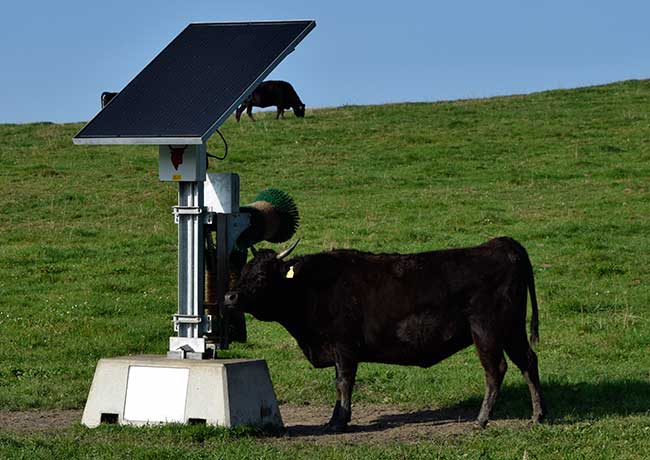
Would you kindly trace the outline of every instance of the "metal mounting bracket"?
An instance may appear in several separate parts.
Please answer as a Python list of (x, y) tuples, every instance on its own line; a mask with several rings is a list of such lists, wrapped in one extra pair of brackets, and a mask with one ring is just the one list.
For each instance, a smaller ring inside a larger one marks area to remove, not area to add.
[(208, 333), (212, 332), (212, 315), (188, 315), (176, 314), (172, 315), (172, 319), (174, 326), (174, 331), (177, 332), (180, 330), (179, 324), (203, 324), (202, 331)]
[(205, 209), (204, 207), (188, 206), (172, 206), (175, 222), (177, 225), (179, 222), (179, 217), (182, 215), (186, 215), (195, 216), (200, 215), (204, 213)]

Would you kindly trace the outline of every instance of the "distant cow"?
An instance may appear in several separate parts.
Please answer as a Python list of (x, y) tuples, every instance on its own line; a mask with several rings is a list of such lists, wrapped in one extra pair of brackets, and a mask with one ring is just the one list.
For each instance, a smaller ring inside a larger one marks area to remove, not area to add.
[(101, 105), (102, 109), (119, 93), (115, 92), (102, 92), (101, 97)]
[(539, 422), (546, 412), (541, 392), (536, 355), (529, 345), (525, 324), (528, 292), (531, 298), (532, 312), (530, 341), (538, 341), (538, 312), (532, 267), (526, 249), (513, 239), (502, 236), (475, 247), (410, 254), (375, 254), (351, 250), (335, 250), (285, 260), (295, 245), (280, 254), (270, 250), (260, 250), (244, 268), (236, 288), (225, 295), (225, 305), (230, 308), (238, 308), (263, 321), (277, 321), (294, 337), (308, 360), (315, 368), (335, 367), (337, 399), (328, 428), (337, 431), (345, 429), (351, 417), (351, 398), (358, 362), (376, 362), (429, 367), (474, 343), (486, 377), (486, 391), (477, 422), (482, 428), (486, 425), (507, 369), (504, 351), (521, 371), (530, 391), (532, 402), (532, 421)]
[(283, 81), (265, 81), (260, 84), (252, 93), (249, 97), (244, 100), (236, 110), (236, 118), (238, 123), (242, 114), (245, 109), (250, 118), (254, 121), (252, 110), (253, 106), (265, 108), (272, 106), (277, 106), (277, 111), (276, 120), (281, 116), (284, 117), (284, 110), (293, 109), (294, 114), (298, 117), (304, 117), (305, 113), (305, 106), (290, 83)]

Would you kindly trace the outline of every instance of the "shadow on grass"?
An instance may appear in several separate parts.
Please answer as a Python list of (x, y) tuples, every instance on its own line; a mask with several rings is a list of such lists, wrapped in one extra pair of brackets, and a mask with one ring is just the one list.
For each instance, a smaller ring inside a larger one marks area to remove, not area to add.
[[(594, 383), (583, 382), (575, 384), (559, 383), (547, 383), (542, 387), (548, 410), (546, 423), (557, 424), (566, 424), (597, 419), (610, 416), (623, 416), (648, 413), (650, 409), (650, 381), (628, 380)], [(416, 426), (422, 424), (437, 426), (474, 422), (478, 414), (482, 400), (482, 396), (468, 398), (452, 406), (433, 410), (421, 410), (405, 413), (379, 415), (368, 422), (368, 416), (362, 417), (366, 420), (355, 424), (355, 409), (353, 409), (352, 421), (348, 429), (348, 433), (366, 433), (379, 432), (399, 427)], [(532, 412), (529, 392), (525, 385), (507, 385), (501, 390), (490, 420), (528, 420)], [(294, 437), (329, 435), (327, 431), (320, 425), (296, 425), (288, 427), (287, 436)]]
[[(548, 407), (548, 421), (552, 423), (572, 423), (579, 421), (592, 420), (609, 416), (623, 416), (647, 413), (650, 409), (650, 380), (613, 380), (597, 382), (580, 382), (573, 384), (562, 382), (549, 382), (543, 383), (542, 391)], [(523, 418), (529, 417), (531, 412), (530, 398), (527, 387), (523, 385), (505, 386), (500, 395), (495, 408), (495, 419), (516, 417)]]
[[(472, 422), (476, 416), (477, 411), (465, 407), (465, 400), (461, 404), (448, 408), (444, 408), (433, 410), (422, 410), (406, 413), (381, 415), (367, 423), (355, 423), (355, 410), (353, 409), (352, 421), (345, 433), (347, 434), (380, 432), (395, 428), (413, 426), (422, 424), (433, 425), (449, 425), (457, 423), (463, 423)], [(334, 435), (338, 434), (325, 429), (324, 425), (294, 425), (287, 428), (286, 435), (290, 437), (305, 437)], [(480, 400), (475, 401), (480, 405)]]

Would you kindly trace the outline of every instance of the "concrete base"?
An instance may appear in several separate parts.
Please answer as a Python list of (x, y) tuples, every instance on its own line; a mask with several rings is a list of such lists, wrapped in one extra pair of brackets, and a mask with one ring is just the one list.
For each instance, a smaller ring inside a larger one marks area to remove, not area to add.
[(160, 356), (143, 355), (104, 359), (98, 363), (82, 418), (82, 424), (89, 427), (96, 427), (102, 423), (115, 423), (129, 425), (138, 425), (168, 423), (200, 423), (229, 427), (245, 424), (283, 426), (277, 402), (265, 360), (236, 359), (204, 360), (172, 359)]

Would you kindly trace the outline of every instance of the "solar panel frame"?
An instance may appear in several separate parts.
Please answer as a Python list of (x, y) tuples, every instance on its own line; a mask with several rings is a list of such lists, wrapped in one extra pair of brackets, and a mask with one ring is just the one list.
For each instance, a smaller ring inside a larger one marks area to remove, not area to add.
[[(201, 144), (205, 142), (233, 112), (237, 107), (271, 72), (304, 38), (317, 24), (312, 20), (292, 20), (290, 21), (263, 21), (191, 23), (143, 68), (107, 106), (88, 122), (73, 138), (74, 144), (125, 144), (174, 145)], [(215, 113), (214, 120), (202, 134), (196, 133), (165, 135), (123, 135), (116, 132), (110, 135), (102, 135), (92, 134), (92, 129), (103, 117), (103, 112), (111, 109), (112, 105), (121, 103), (119, 98), (129, 87), (139, 83), (139, 78), (163, 58), (172, 45), (177, 44), (177, 40), (192, 27), (221, 27), (234, 26), (242, 28), (249, 26), (281, 26), (286, 24), (293, 27), (302, 25), (302, 30), (273, 58), (269, 64), (258, 73), (256, 68), (254, 72), (256, 75), (239, 95), (232, 99), (232, 103), (220, 113)], [(91, 135), (85, 132), (91, 130)]]

